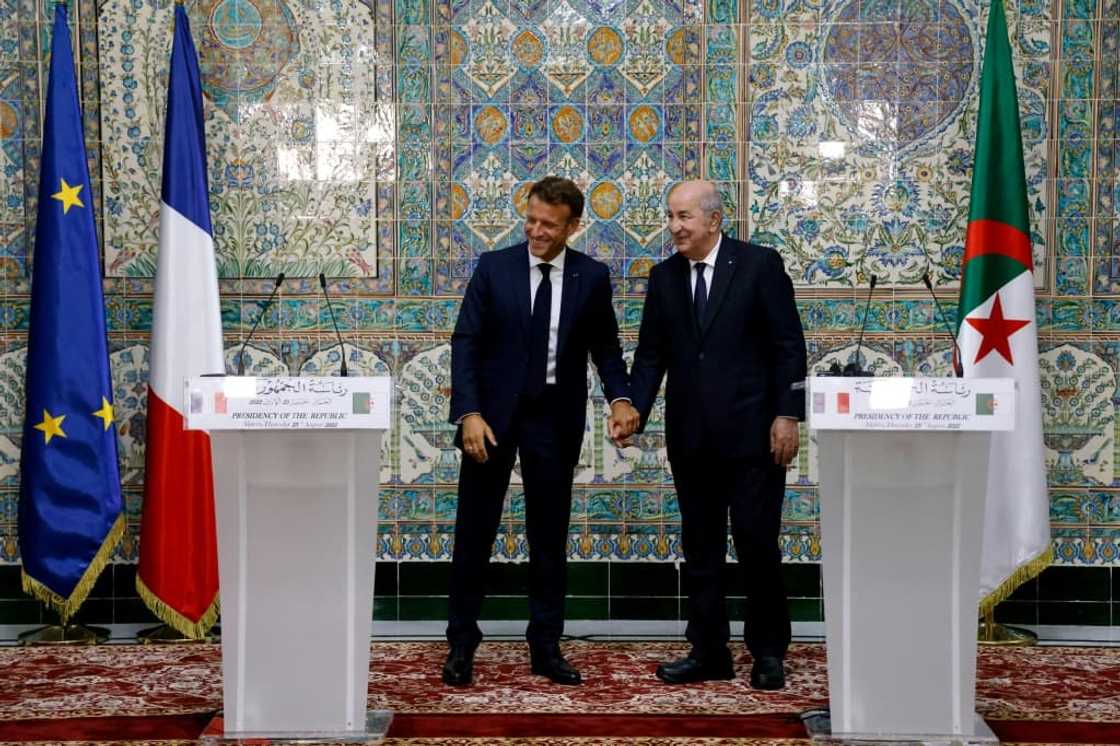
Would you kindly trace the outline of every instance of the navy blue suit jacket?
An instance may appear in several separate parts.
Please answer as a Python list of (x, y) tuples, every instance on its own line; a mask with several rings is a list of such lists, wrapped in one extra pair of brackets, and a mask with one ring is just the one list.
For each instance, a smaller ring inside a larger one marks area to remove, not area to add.
[(664, 376), (668, 373), (665, 407), (667, 449), (670, 461), (707, 454), (723, 457), (770, 461), (769, 427), (778, 414), (804, 419), (804, 392), (790, 387), (805, 380), (807, 365), (805, 343), (791, 283), (777, 251), (723, 236), (703, 320), (697, 324), (693, 313), (690, 262), (679, 252), (651, 269), (631, 378), (633, 403), (642, 415), (641, 426), (643, 430)]
[[(452, 390), (449, 422), (456, 423), (466, 413), (479, 412), (490, 426), (500, 444), (507, 435), (526, 385), (529, 358), (530, 308), (529, 256), (526, 242), (482, 254), (466, 291), (452, 338)], [(608, 266), (568, 247), (565, 256), (556, 368), (556, 403), (560, 415), (560, 457), (574, 464), (577, 460), (584, 433), (586, 403), (588, 395), (587, 364), (589, 356), (596, 368), (608, 400), (630, 396), (626, 367), (621, 353)], [(461, 427), (455, 442), (461, 448)]]

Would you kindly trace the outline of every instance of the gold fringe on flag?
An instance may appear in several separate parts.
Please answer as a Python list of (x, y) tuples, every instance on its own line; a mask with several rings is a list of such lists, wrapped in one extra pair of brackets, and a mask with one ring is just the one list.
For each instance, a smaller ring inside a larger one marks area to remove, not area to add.
[(185, 616), (163, 601), (149, 588), (144, 584), (138, 572), (136, 579), (136, 587), (140, 597), (157, 618), (186, 637), (193, 640), (204, 639), (217, 620), (220, 612), (220, 598), (217, 594), (207, 609), (197, 621)]
[(39, 581), (27, 574), (26, 570), (21, 571), (23, 591), (43, 602), (49, 607), (57, 611), (64, 626), (83, 604), (100, 574), (109, 561), (124, 533), (125, 527), (125, 519), (123, 511), (113, 524), (102, 544), (68, 598), (63, 597)]
[(1020, 585), (1037, 576), (1052, 563), (1053, 555), (1052, 544), (1048, 544), (1047, 548), (1039, 555), (1016, 568), (1003, 582), (981, 600), (979, 606), (979, 616), (983, 617), (993, 612), (996, 606), (1010, 596)]

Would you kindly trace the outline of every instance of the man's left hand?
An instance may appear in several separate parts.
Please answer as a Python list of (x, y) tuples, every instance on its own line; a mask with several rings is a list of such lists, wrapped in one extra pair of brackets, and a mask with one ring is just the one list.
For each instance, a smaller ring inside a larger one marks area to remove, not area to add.
[(797, 454), (799, 449), (799, 437), (798, 422), (794, 419), (783, 417), (776, 417), (770, 431), (770, 449), (776, 464), (787, 468)]

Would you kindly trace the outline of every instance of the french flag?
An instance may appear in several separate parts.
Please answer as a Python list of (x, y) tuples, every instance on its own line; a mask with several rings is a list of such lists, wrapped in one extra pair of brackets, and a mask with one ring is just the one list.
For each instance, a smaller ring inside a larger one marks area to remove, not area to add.
[(184, 430), (184, 379), (196, 375), (225, 373), (215, 253), (209, 210), (203, 104), (197, 55), (184, 5), (176, 4), (166, 117), (158, 254), (150, 351), (150, 379), (148, 395), (146, 466), (137, 589), (144, 601), (161, 620), (187, 637), (202, 638), (217, 619), (218, 609), (218, 569), (210, 438), (206, 432)]

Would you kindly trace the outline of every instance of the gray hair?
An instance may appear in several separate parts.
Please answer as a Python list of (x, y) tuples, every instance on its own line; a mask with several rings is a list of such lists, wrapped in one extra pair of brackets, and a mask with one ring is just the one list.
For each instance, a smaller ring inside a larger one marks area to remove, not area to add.
[(704, 191), (699, 198), (699, 205), (702, 211), (708, 214), (718, 212), (722, 213), (723, 209), (723, 203), (722, 198), (717, 189), (714, 185), (709, 183)]

